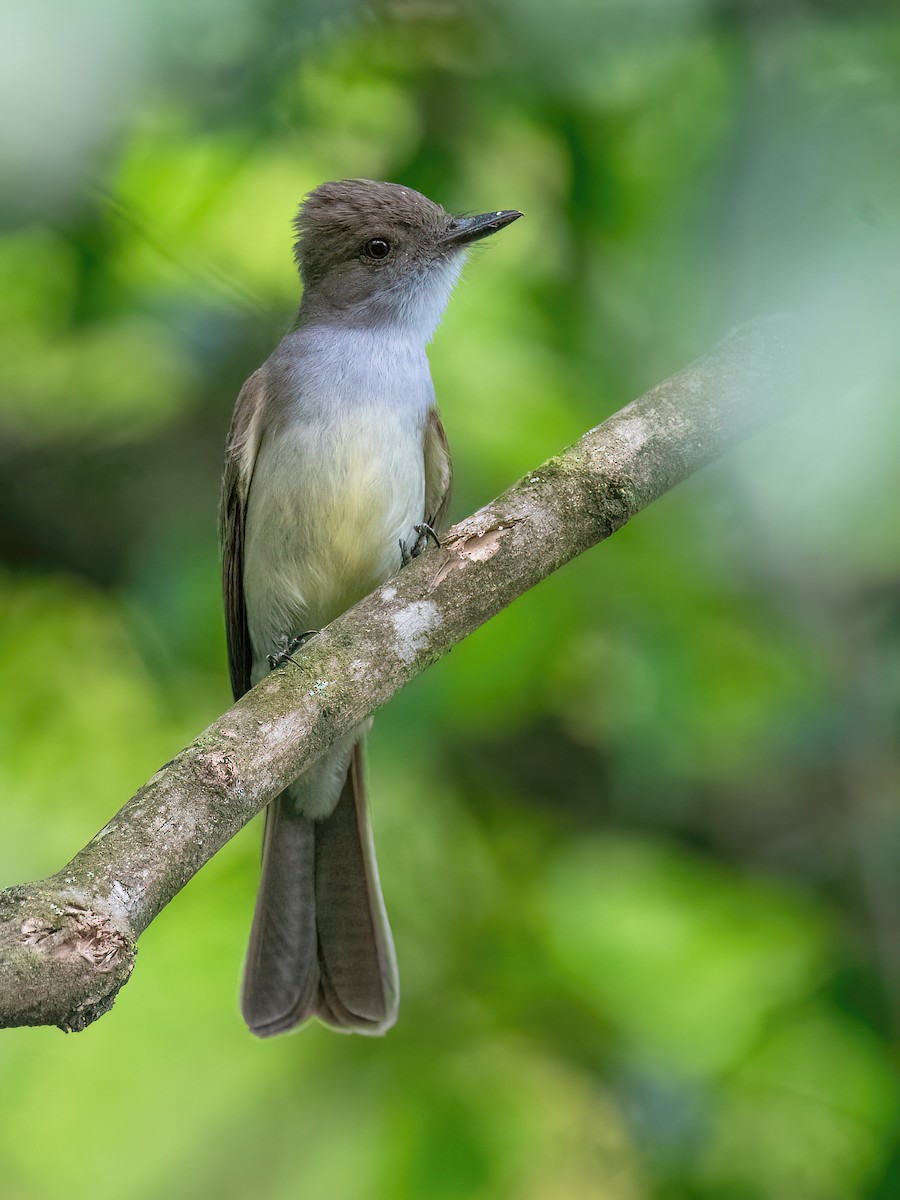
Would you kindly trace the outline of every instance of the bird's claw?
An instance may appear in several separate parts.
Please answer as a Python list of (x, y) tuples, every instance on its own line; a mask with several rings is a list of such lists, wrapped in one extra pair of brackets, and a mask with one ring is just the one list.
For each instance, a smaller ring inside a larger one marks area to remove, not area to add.
[(276, 652), (267, 656), (270, 670), (274, 670), (290, 661), (296, 666), (300, 665), (291, 657), (307, 640), (317, 634), (319, 630), (308, 630), (292, 636), (283, 635), (275, 642)]
[(425, 522), (414, 526), (414, 530), (418, 536), (416, 540), (411, 546), (403, 539), (399, 539), (399, 544), (401, 559), (401, 567), (405, 567), (425, 549), (429, 540), (433, 541), (436, 547), (441, 547), (440, 539), (432, 527)]
[(424, 522), (413, 527), (418, 536), (411, 552), (413, 557), (418, 556), (425, 548), (429, 540), (432, 540), (437, 548), (441, 548), (441, 542), (435, 530), (428, 524)]

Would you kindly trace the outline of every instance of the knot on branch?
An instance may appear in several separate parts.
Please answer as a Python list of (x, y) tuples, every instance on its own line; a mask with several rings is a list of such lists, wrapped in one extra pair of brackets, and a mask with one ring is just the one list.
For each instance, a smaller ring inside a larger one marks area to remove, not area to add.
[(63, 910), (63, 917), (68, 919), (56, 924), (38, 917), (28, 917), (21, 923), (22, 946), (37, 947), (50, 958), (71, 956), (84, 959), (100, 972), (111, 971), (129, 951), (129, 940), (123, 932), (114, 927), (109, 917), (92, 912), (82, 905), (68, 903)]
[(113, 914), (96, 910), (72, 895), (56, 891), (44, 884), (0, 892), (0, 1026), (54, 1024), (66, 1031), (80, 1031), (112, 1007), (116, 994), (132, 972), (136, 950), (134, 938)]
[(243, 793), (243, 788), (240, 780), (234, 755), (228, 751), (211, 747), (204, 748), (196, 761), (196, 769), (202, 784), (213, 788), (220, 793), (226, 795), (234, 792)]

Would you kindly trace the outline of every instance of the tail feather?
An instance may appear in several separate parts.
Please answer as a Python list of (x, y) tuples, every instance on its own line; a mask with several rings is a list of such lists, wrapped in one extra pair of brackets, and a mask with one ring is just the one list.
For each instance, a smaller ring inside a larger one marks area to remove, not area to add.
[(252, 1032), (263, 1037), (290, 1030), (312, 1015), (341, 1030), (373, 1034), (384, 1033), (396, 1019), (398, 988), (393, 944), (382, 897), (367, 816), (361, 742), (355, 745), (337, 806), (331, 816), (317, 822), (297, 814), (296, 802), (287, 792), (271, 804), (267, 816), (262, 875), (244, 977), (242, 1012)]
[(374, 1033), (385, 1032), (395, 1021), (398, 999), (396, 962), (390, 929), (382, 897), (368, 816), (363, 775), (362, 744), (357, 743), (341, 798), (331, 818), (317, 826), (315, 890), (321, 978), (319, 1016), (323, 1020), (338, 1027)]
[(315, 874), (315, 834), (313, 821), (297, 815), (295, 805), (286, 794), (271, 803), (266, 814), (262, 872), (244, 974), (241, 1005), (245, 1021), (258, 1036), (269, 1036), (289, 1029), (313, 1013), (320, 984), (314, 902)]

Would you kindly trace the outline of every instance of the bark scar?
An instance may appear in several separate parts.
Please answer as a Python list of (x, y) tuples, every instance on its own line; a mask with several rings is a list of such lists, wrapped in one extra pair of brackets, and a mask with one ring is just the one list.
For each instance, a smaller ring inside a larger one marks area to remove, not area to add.
[(85, 960), (101, 972), (111, 971), (129, 951), (129, 940), (126, 934), (115, 928), (108, 917), (92, 912), (80, 905), (67, 904), (64, 911), (65, 921), (58, 927), (47, 921), (32, 917), (23, 921), (20, 930), (23, 945), (33, 947), (40, 946), (42, 952), (51, 958), (79, 957)]
[(444, 542), (445, 560), (435, 573), (428, 590), (433, 591), (455, 570), (462, 568), (468, 563), (483, 563), (489, 561), (499, 549), (503, 539), (511, 530), (525, 519), (521, 517), (507, 517), (476, 526), (472, 521), (465, 522), (453, 529)]

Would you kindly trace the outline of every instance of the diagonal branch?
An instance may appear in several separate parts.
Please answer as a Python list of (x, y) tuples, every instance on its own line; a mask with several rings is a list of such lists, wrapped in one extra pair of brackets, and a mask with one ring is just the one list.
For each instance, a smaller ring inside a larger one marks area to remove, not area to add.
[(658, 385), (527, 476), (486, 507), (454, 527), (442, 548), (425, 551), (413, 564), (332, 623), (297, 656), (297, 663), (271, 674), (165, 766), (120, 811), (70, 863), (50, 879), (0, 891), (0, 1027), (51, 1024), (78, 1031), (108, 1010), (132, 971), (138, 936), (190, 878), (307, 764), (453, 646), (550, 573), (611, 534), (657, 497), (782, 413), (797, 376), (785, 344), (795, 336), (793, 320), (779, 316), (742, 327), (701, 360)]

